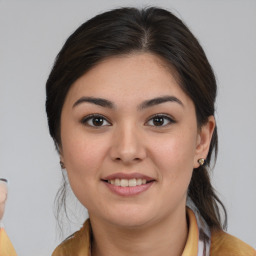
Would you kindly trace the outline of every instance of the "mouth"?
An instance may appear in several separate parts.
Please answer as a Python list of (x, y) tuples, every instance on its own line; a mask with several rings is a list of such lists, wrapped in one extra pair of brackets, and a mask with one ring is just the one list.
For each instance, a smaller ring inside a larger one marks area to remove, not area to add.
[(156, 180), (150, 177), (136, 173), (130, 174), (116, 173), (118, 174), (111, 175), (104, 178), (102, 180), (112, 192), (122, 196), (131, 196), (139, 194), (147, 190)]
[(140, 179), (142, 178), (136, 179), (137, 178), (129, 179), (121, 179), (115, 178), (117, 179), (104, 180), (104, 181), (109, 183), (110, 184), (115, 186), (126, 187), (132, 187), (144, 185), (148, 183), (153, 182), (153, 180), (148, 181), (145, 179)]

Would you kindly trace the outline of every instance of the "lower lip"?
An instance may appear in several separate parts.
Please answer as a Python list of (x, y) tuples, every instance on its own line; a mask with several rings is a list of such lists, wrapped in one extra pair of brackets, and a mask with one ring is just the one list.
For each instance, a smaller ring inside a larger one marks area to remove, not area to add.
[(143, 192), (144, 192), (150, 188), (154, 182), (150, 182), (142, 185), (131, 187), (126, 187), (116, 186), (106, 182), (104, 182), (109, 189), (114, 193), (121, 196), (134, 196), (142, 193)]

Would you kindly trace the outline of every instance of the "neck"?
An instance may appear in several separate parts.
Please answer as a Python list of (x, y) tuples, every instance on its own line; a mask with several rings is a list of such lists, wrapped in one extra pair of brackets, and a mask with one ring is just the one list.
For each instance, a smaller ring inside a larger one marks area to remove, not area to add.
[(95, 218), (90, 216), (93, 233), (92, 252), (92, 256), (106, 256), (110, 255), (115, 256), (124, 256), (128, 255), (139, 256), (151, 256), (155, 255), (170, 256), (175, 256), (182, 255), (182, 253), (186, 243), (188, 231), (185, 208), (184, 210), (184, 214), (177, 213), (176, 216), (168, 217), (164, 220), (155, 223), (149, 226), (136, 228), (128, 228), (118, 227), (108, 223), (103, 223)]

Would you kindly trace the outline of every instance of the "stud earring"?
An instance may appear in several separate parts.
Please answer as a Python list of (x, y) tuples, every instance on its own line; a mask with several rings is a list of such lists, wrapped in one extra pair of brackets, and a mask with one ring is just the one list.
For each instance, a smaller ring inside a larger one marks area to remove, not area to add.
[(200, 166), (203, 166), (205, 164), (206, 160), (204, 158), (200, 158), (199, 160), (198, 158), (198, 164), (199, 162)]
[(63, 162), (61, 160), (60, 163), (61, 169), (65, 169), (65, 166)]

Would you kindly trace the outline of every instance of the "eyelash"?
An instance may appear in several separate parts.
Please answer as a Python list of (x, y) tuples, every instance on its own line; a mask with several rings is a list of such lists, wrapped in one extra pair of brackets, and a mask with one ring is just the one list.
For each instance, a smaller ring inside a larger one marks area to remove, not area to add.
[(168, 126), (171, 124), (177, 123), (176, 122), (176, 121), (168, 115), (164, 114), (154, 114), (156, 115), (151, 116), (147, 122), (145, 123), (150, 123), (148, 122), (153, 121), (154, 118), (163, 118), (166, 122), (166, 119), (168, 123), (160, 126), (154, 125), (150, 125), (156, 127), (156, 128), (160, 128)]
[[(102, 115), (98, 114), (93, 114), (89, 115), (85, 117), (81, 120), (81, 123), (87, 126), (94, 127), (94, 128), (98, 128), (104, 126), (110, 126), (111, 124), (107, 119), (107, 118)], [(104, 125), (98, 126), (91, 124), (89, 124), (89, 121), (94, 121), (92, 120), (97, 118), (99, 119), (103, 119), (103, 122), (107, 122), (108, 124), (109, 125)]]
[[(98, 128), (106, 126), (110, 126), (112, 125), (107, 119), (107, 118), (100, 114), (92, 114), (83, 118), (81, 121), (82, 124), (88, 126), (96, 128)], [(168, 115), (162, 114), (156, 114), (148, 119), (148, 121), (144, 124), (146, 124), (149, 126), (153, 126), (157, 128), (165, 127), (171, 124), (176, 123), (176, 121)], [(164, 123), (164, 125), (158, 125), (160, 126), (154, 125), (149, 125), (148, 124), (151, 120), (152, 122), (154, 118), (163, 118), (165, 123), (167, 119), (168, 124)], [(104, 122), (105, 122), (109, 123), (106, 125), (102, 125), (96, 126), (98, 125), (93, 125), (93, 123), (89, 124), (90, 121), (94, 122), (93, 121), (93, 119), (97, 119), (95, 118), (102, 119), (104, 124)]]

